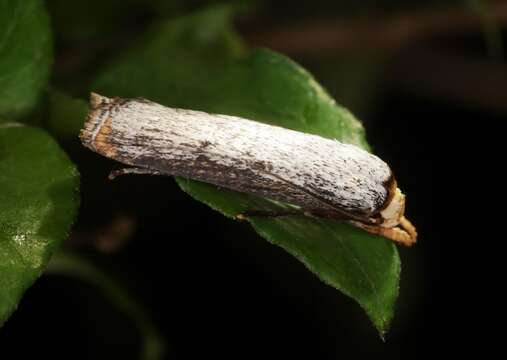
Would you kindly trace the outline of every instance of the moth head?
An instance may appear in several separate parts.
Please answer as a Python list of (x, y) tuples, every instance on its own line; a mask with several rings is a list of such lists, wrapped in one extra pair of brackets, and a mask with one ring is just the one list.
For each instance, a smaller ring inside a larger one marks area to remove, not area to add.
[(395, 184), (395, 190), (390, 189), (391, 193), (387, 200), (388, 202), (384, 209), (380, 211), (380, 213), (382, 220), (381, 226), (389, 228), (397, 226), (400, 222), (404, 214), (405, 208), (405, 196)]

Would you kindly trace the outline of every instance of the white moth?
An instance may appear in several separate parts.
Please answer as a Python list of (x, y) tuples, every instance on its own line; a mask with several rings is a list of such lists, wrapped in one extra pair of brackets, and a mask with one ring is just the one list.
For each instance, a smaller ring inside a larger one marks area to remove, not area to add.
[(369, 232), (382, 235), (397, 242), (410, 246), (416, 241), (416, 230), (404, 216), (405, 197), (399, 189), (388, 165), (379, 158), (355, 146), (317, 136), (232, 116), (210, 114), (198, 111), (169, 108), (144, 99), (132, 99), (108, 98), (91, 93), (90, 111), (80, 137), (84, 145), (97, 153), (134, 167), (112, 172), (112, 176), (129, 173), (141, 173), (179, 176), (209, 183), (237, 191), (273, 199), (298, 206), (296, 211), (273, 213), (252, 210), (238, 215), (238, 219), (253, 216), (280, 216), (301, 215), (347, 221)]

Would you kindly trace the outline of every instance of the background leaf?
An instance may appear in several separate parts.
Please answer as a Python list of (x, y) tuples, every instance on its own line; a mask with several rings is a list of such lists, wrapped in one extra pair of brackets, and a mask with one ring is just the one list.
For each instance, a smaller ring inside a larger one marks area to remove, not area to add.
[[(230, 26), (230, 8), (217, 7), (193, 15), (157, 25), (136, 45), (104, 70), (93, 83), (91, 89), (108, 96), (136, 97), (140, 96), (169, 106), (187, 108), (240, 116), (344, 141), (368, 149), (362, 126), (347, 110), (337, 105), (308, 73), (288, 58), (267, 50), (257, 50), (246, 56), (243, 47)], [(385, 333), (392, 318), (394, 304), (398, 291), (400, 263), (396, 247), (386, 239), (371, 235), (343, 223), (304, 218), (289, 217), (274, 219), (249, 219), (257, 232), (273, 243), (281, 246), (300, 260), (324, 281), (352, 297), (364, 308), (381, 334)], [(247, 195), (219, 189), (214, 186), (184, 179), (177, 179), (180, 186), (192, 196), (228, 216), (233, 216), (244, 210), (282, 208), (288, 205)]]
[(57, 90), (52, 90), (49, 95), (49, 115), (47, 121), (47, 127), (51, 134), (55, 136), (60, 140), (76, 140), (82, 126), (83, 120), (86, 116), (88, 111), (88, 106), (87, 102), (81, 99), (71, 97)]
[(52, 60), (52, 44), (49, 18), (41, 0), (0, 0), (0, 116), (17, 117), (24, 115), (34, 106), (38, 99), (40, 93), (47, 81)]
[(72, 163), (52, 138), (43, 131), (36, 128), (5, 124), (0, 127), (0, 281), (0, 326), (5, 322), (9, 315), (13, 312), (25, 290), (39, 277), (53, 252), (67, 236), (76, 215), (78, 204), (77, 188), (78, 184), (78, 172)]

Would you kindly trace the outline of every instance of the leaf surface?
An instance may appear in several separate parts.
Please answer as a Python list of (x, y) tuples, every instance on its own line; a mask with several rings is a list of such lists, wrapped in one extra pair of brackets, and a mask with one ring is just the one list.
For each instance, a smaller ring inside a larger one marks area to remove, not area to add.
[(0, 0), (0, 117), (12, 118), (24, 115), (36, 104), (40, 94), (47, 82), (52, 61), (52, 42), (50, 24), (48, 15), (41, 0)]
[(78, 183), (78, 173), (74, 165), (51, 137), (40, 129), (12, 124), (0, 125), (0, 327), (15, 309), (23, 293), (41, 274), (54, 251), (68, 235), (70, 227), (76, 216), (79, 201), (77, 193)]

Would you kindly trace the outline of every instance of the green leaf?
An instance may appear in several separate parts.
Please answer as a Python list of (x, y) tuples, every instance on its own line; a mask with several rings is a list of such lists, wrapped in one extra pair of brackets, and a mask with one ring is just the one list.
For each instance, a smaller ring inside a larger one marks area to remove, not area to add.
[[(219, 7), (159, 25), (129, 51), (114, 62), (97, 77), (92, 90), (109, 96), (144, 97), (166, 105), (240, 116), (344, 141), (368, 148), (362, 126), (347, 110), (337, 105), (308, 73), (288, 58), (267, 50), (258, 50), (246, 55), (231, 29), (228, 9)], [(271, 242), (282, 247), (295, 256), (324, 281), (353, 298), (364, 308), (381, 334), (385, 333), (392, 318), (394, 305), (398, 292), (400, 263), (396, 247), (386, 239), (371, 235), (344, 223), (297, 217), (274, 218), (253, 218), (249, 220), (257, 232)], [(192, 196), (228, 216), (233, 217), (244, 210), (275, 210), (289, 206), (270, 200), (219, 189), (214, 186), (185, 179), (177, 179), (179, 185)]]
[(41, 0), (0, 0), (0, 116), (17, 117), (24, 115), (34, 106), (38, 99), (41, 91), (47, 82), (52, 60), (52, 44), (49, 18)]
[(38, 278), (49, 260), (52, 253), (68, 235), (69, 229), (76, 215), (78, 204), (78, 172), (66, 155), (49, 135), (37, 128), (5, 124), (0, 127), (0, 327), (16, 307), (25, 290)]
[[(210, 10), (197, 13), (168, 22), (160, 23), (154, 26), (119, 59), (99, 75), (93, 83), (92, 88), (106, 93), (134, 97), (140, 94), (154, 101), (177, 104), (183, 107), (195, 106), (202, 102), (210, 103), (208, 99), (218, 74), (231, 62), (231, 56), (236, 56), (244, 53), (244, 46), (233, 31), (229, 20), (233, 9), (226, 7), (217, 7)], [(199, 107), (205, 108), (206, 104)]]

